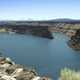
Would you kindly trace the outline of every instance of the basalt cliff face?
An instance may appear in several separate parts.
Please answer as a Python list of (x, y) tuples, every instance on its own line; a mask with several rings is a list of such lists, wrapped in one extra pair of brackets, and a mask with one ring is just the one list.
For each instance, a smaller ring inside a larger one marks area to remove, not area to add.
[(70, 45), (70, 47), (74, 48), (76, 50), (80, 50), (80, 29), (78, 30), (77, 30), (75, 35), (71, 37), (71, 40), (69, 41)]
[(27, 22), (8, 22), (4, 24), (2, 23), (0, 26), (0, 28), (4, 28), (8, 31), (13, 32), (20, 34), (30, 34), (36, 36), (43, 37), (44, 38), (53, 39), (53, 37), (51, 33), (48, 28), (48, 26), (44, 25), (36, 25), (36, 23), (32, 24)]
[(30, 34), (36, 36), (43, 37), (44, 38), (53, 39), (53, 37), (50, 31), (49, 31), (47, 26), (41, 26), (37, 25), (39, 26), (27, 25), (12, 25), (8, 27), (14, 32), (21, 34)]

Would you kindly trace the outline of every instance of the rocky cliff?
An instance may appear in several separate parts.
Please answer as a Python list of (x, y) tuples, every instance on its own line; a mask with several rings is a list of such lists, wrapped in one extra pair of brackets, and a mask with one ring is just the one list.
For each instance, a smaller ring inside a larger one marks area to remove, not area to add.
[(77, 50), (80, 50), (80, 29), (77, 30), (75, 35), (71, 37), (71, 38), (70, 42), (69, 40), (70, 46), (71, 47)]
[(53, 37), (50, 31), (49, 31), (47, 26), (38, 26), (24, 25), (15, 25), (9, 28), (13, 29), (11, 30), (14, 31), (17, 33), (22, 34), (30, 34), (36, 36), (43, 37), (44, 38), (53, 39)]
[(10, 24), (12, 23), (5, 23), (7, 24), (2, 24), (0, 25), (0, 29), (3, 28), (4, 28), (8, 31), (10, 31), (20, 34), (30, 34), (36, 36), (43, 37), (44, 38), (53, 39), (53, 37), (51, 33), (48, 28), (48, 26), (39, 25), (35, 25), (35, 22), (33, 26), (33, 23), (32, 25), (28, 23), (24, 24), (26, 23), (16, 23)]

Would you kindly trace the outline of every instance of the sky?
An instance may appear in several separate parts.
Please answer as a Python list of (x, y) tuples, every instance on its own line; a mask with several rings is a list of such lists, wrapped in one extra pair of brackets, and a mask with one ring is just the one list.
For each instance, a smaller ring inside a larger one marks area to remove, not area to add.
[(79, 19), (80, 19), (80, 0), (0, 0), (0, 20), (46, 20), (50, 19), (63, 18)]

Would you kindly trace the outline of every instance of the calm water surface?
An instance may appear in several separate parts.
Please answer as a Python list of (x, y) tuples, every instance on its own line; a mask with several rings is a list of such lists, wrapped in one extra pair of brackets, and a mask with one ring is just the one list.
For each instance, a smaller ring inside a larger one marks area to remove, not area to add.
[(53, 33), (54, 39), (51, 40), (37, 37), (32, 36), (28, 35), (22, 35), (14, 34), (0, 33), (0, 51), (4, 53), (4, 55), (8, 56), (12, 58), (17, 63), (29, 66), (35, 66), (36, 70), (37, 68), (37, 72), (38, 72), (42, 75), (46, 75), (46, 74), (51, 76), (52, 77), (56, 80), (57, 80), (57, 76), (59, 75), (60, 68), (61, 69), (65, 67), (67, 67), (78, 70), (79, 68), (80, 70), (80, 52), (75, 51), (72, 49), (68, 47), (67, 42), (69, 39), (68, 37), (60, 33)]

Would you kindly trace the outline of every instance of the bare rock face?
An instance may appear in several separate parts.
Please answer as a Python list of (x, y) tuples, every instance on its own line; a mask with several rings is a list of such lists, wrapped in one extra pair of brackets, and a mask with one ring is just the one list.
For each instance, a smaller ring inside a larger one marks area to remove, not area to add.
[(80, 50), (80, 29), (78, 30), (77, 30), (75, 35), (71, 37), (71, 40), (69, 41), (70, 47), (71, 47), (76, 50)]
[(21, 65), (17, 64), (16, 64), (9, 58), (0, 57), (0, 80), (53, 80), (51, 79), (46, 77), (42, 77), (38, 75), (38, 73), (34, 70), (36, 69), (31, 69), (26, 67), (26, 68)]

